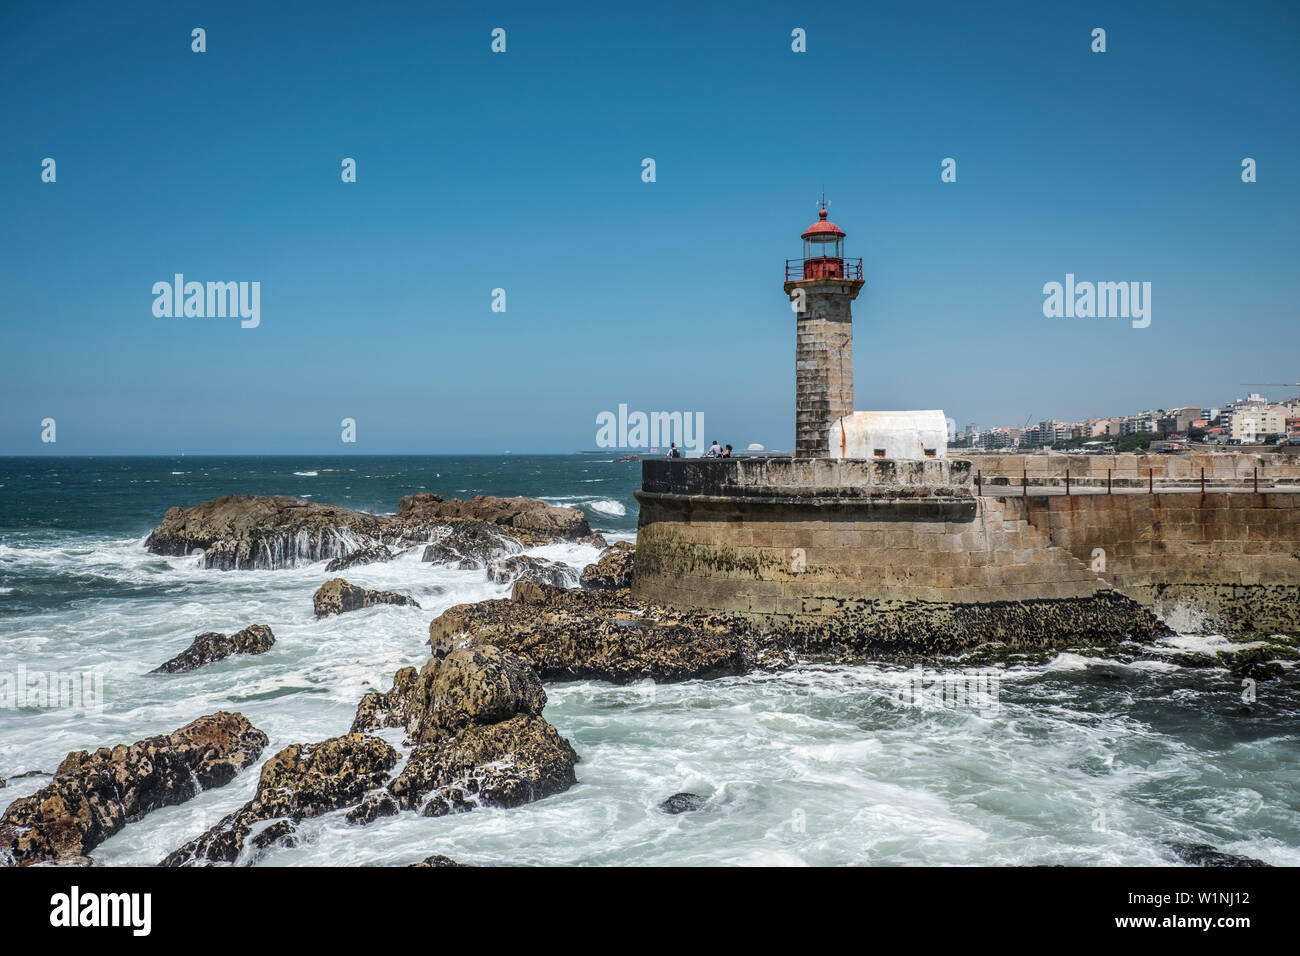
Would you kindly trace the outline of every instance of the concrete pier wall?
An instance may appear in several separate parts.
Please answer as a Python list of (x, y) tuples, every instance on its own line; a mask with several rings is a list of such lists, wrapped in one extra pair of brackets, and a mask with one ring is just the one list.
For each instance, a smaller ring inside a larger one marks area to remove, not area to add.
[(742, 613), (765, 627), (811, 635), (807, 641), (906, 648), (915, 645), (959, 647), (994, 639), (1008, 644), (1119, 640), (1124, 634), (1151, 630), (1151, 608), (1167, 615), (1186, 611), (1196, 622), (1215, 629), (1295, 631), (1300, 625), (1296, 602), (1300, 576), (1300, 495), (1292, 492), (1198, 494), (1182, 491), (1157, 494), (972, 494), (970, 463), (958, 459), (921, 461), (841, 461), (774, 459), (644, 461), (633, 591), (638, 598), (678, 606)]

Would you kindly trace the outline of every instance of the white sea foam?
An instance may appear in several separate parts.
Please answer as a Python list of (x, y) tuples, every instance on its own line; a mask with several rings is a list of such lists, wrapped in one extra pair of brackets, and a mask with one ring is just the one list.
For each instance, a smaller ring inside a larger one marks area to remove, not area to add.
[[(1300, 825), (1285, 738), (1204, 745), (1189, 715), (1215, 707), (1220, 691), (1197, 672), (1149, 669), (1063, 654), (1050, 665), (1005, 671), (997, 714), (899, 703), (910, 672), (902, 667), (816, 665), (784, 673), (669, 684), (577, 681), (549, 685), (545, 715), (582, 755), (576, 788), (515, 810), (482, 809), (435, 819), (404, 812), (358, 828), (334, 812), (300, 826), (300, 846), (247, 855), (244, 864), (321, 865), (408, 864), (436, 851), (468, 863), (575, 864), (1166, 865), (1170, 841), (1204, 842), (1280, 865), (1300, 865)], [(0, 674), (22, 665), (51, 671), (96, 668), (104, 674), (106, 710), (99, 715), (0, 710), (0, 776), (10, 777), (0, 808), (48, 783), (48, 778), (11, 779), (26, 769), (52, 770), (70, 750), (142, 739), (220, 709), (239, 710), (271, 737), (261, 760), (226, 785), (131, 824), (92, 853), (100, 864), (152, 864), (252, 797), (263, 761), (290, 743), (320, 740), (347, 732), (362, 693), (389, 687), (395, 670), (427, 661), (428, 622), (453, 604), (508, 596), (510, 586), (491, 583), (482, 570), (457, 570), (420, 561), (421, 548), (345, 572), (353, 584), (410, 594), (421, 608), (383, 605), (316, 621), (310, 597), (326, 576), (321, 561), (280, 570), (202, 571), (193, 559), (152, 556), (138, 539), (52, 534), (5, 543), (3, 568), (51, 580), (88, 580), (105, 588), (69, 586), (68, 601), (42, 614), (0, 616)], [(232, 632), (253, 623), (269, 623), (278, 639), (268, 654), (230, 659), (181, 675), (147, 673), (207, 630)], [(598, 556), (592, 546), (565, 542), (526, 552), (579, 567)], [(657, 809), (663, 798), (683, 789), (707, 797), (704, 809), (672, 817)], [(1218, 648), (1223, 638), (1176, 637), (1170, 650)], [(1178, 707), (1185, 716), (1162, 727), (1158, 717)], [(380, 732), (403, 753), (401, 729)], [(1094, 831), (1097, 807), (1105, 808), (1106, 829)]]
[(319, 471), (294, 471), (293, 474), (300, 477), (315, 477), (319, 475)]

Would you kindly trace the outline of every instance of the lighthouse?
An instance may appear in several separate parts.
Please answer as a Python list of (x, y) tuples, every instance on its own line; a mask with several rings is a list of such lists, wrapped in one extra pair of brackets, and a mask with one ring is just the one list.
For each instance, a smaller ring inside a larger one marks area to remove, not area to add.
[(832, 425), (844, 431), (843, 421), (853, 415), (852, 320), (851, 306), (864, 284), (861, 259), (844, 258), (844, 232), (830, 220), (823, 199), (817, 220), (802, 235), (803, 257), (787, 260), (784, 288), (796, 315), (796, 421), (795, 456), (801, 458), (844, 457), (843, 441), (832, 448)]

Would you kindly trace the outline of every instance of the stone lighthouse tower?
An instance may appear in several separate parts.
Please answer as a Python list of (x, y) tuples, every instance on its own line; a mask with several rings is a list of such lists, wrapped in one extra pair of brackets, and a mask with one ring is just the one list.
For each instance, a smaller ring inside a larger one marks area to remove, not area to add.
[[(797, 315), (796, 360), (796, 427), (795, 456), (815, 458), (832, 456), (829, 433), (833, 423), (853, 414), (852, 325), (851, 305), (863, 286), (861, 259), (844, 259), (843, 252), (844, 231), (828, 220), (824, 200), (817, 220), (803, 234), (803, 258), (786, 261), (785, 290)], [(843, 449), (834, 448), (835, 457), (841, 457)]]

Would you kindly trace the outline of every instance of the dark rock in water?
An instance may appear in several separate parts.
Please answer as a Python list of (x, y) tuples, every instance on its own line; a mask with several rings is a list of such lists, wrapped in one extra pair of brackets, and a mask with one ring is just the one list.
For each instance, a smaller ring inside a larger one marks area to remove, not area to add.
[(701, 810), (707, 804), (707, 798), (698, 794), (687, 792), (679, 792), (664, 800), (659, 806), (660, 810), (671, 815), (686, 812)]
[(3, 788), (7, 786), (7, 784), (4, 778), (0, 776), (0, 788)]
[(581, 586), (590, 589), (618, 590), (631, 587), (634, 553), (634, 546), (628, 542), (617, 542), (601, 553), (597, 562), (584, 568), (580, 580)]
[[(385, 727), (418, 727), (419, 718), (423, 713), (426, 703), (420, 672), (413, 667), (405, 667), (395, 674), (393, 687), (387, 692), (370, 691), (362, 697), (349, 733), (364, 733)], [(408, 729), (408, 734), (414, 732)]]
[(561, 792), (576, 784), (574, 768), (579, 758), (569, 743), (543, 718), (522, 714), (498, 723), (469, 725), (455, 735), (416, 749), (400, 775), (388, 787), (404, 809), (420, 809), (424, 816), (439, 816), (472, 808), (477, 805), (511, 808)]
[(154, 669), (153, 673), (170, 673), (188, 671), (222, 659), (233, 654), (244, 654), (255, 655), (265, 653), (275, 644), (275, 636), (268, 625), (253, 625), (230, 636), (216, 632), (207, 632), (196, 637), (190, 647), (180, 654)]
[(470, 864), (460, 863), (444, 855), (439, 855), (435, 854), (430, 856), (419, 862), (409, 865), (412, 867), (466, 867)]
[(31, 796), (17, 799), (0, 818), (0, 862), (21, 866), (87, 856), (94, 847), (153, 810), (185, 802), (201, 790), (223, 785), (259, 757), (269, 738), (239, 713), (218, 712), (198, 719), (171, 734), (147, 738), (134, 744), (70, 753), (59, 766), (51, 782)]
[(442, 564), (453, 564), (462, 569), (474, 569), (487, 567), (488, 563), (504, 555), (522, 550), (522, 544), (508, 537), (497, 527), (487, 522), (468, 520), (457, 520), (438, 533), (434, 541), (426, 547), (421, 560), (427, 562)]
[(761, 668), (788, 666), (789, 659), (763, 646), (750, 625), (732, 616), (696, 611), (684, 611), (634, 602), (626, 591), (562, 589), (517, 581), (510, 599), (452, 606), (430, 624), (430, 644), (436, 655), (451, 647), (493, 645), (519, 654), (530, 662), (543, 680), (600, 679), (622, 684), (647, 678), (660, 682), (737, 675)]
[(395, 673), (393, 688), (385, 694), (369, 693), (362, 698), (351, 731), (364, 732), (384, 727), (402, 727), (414, 744), (428, 744), (473, 724), (497, 723), (519, 714), (540, 716), (548, 698), (535, 671), (523, 657), (489, 646), (451, 650), (434, 657), (419, 672), (407, 667)]
[(408, 596), (399, 594), (395, 592), (370, 590), (353, 585), (341, 577), (329, 580), (316, 592), (313, 598), (315, 613), (318, 618), (381, 604), (388, 604), (419, 607), (418, 603)]
[(386, 791), (376, 791), (366, 795), (362, 802), (348, 812), (346, 817), (349, 822), (355, 824), (365, 824), (381, 817), (396, 815), (401, 810), (395, 799)]
[(1272, 864), (1247, 857), (1223, 852), (1208, 844), (1178, 842), (1169, 844), (1170, 848), (1179, 859), (1191, 865), (1217, 867), (1268, 867)]
[(559, 587), (568, 587), (578, 584), (579, 572), (564, 562), (552, 561), (525, 555), (514, 555), (509, 557), (490, 562), (487, 569), (487, 579), (496, 583), (512, 583), (522, 580)]
[(1171, 655), (1170, 661), (1179, 666), (1187, 668), (1204, 668), (1217, 666), (1217, 661), (1213, 656), (1199, 652), (1187, 652)]
[(1293, 649), (1280, 645), (1271, 645), (1267, 644), (1234, 652), (1222, 651), (1215, 655), (1220, 666), (1226, 666), (1230, 674), (1237, 679), (1248, 678), (1256, 680), (1270, 680), (1282, 676), (1284, 669), (1278, 661), (1282, 659), (1293, 659), (1296, 653)]
[(264, 850), (272, 846), (293, 847), (297, 845), (295, 824), (287, 820), (277, 820), (259, 832), (253, 837), (251, 842), (256, 849)]
[(254, 798), (163, 860), (162, 865), (177, 866), (208, 861), (232, 862), (239, 856), (258, 822), (279, 818), (294, 822), (358, 804), (368, 792), (382, 786), (399, 758), (398, 752), (378, 737), (351, 733), (315, 744), (294, 744), (279, 752), (264, 764)]
[(185, 509), (174, 507), (168, 510), (159, 526), (146, 538), (145, 547), (155, 554), (181, 556), (203, 550), (203, 567), (216, 569), (279, 568), (341, 556), (355, 548), (357, 543), (376, 543), (384, 533), (388, 519), (361, 512), (287, 496), (228, 495)]
[(327, 573), (334, 573), (355, 566), (391, 561), (395, 553), (383, 545), (374, 545), (356, 550), (345, 556), (333, 559), (327, 564), (325, 569)]
[(592, 534), (586, 516), (578, 509), (555, 506), (534, 498), (501, 498), (479, 495), (465, 501), (458, 499), (445, 500), (435, 494), (420, 493), (404, 497), (399, 501), (396, 522), (420, 525), (457, 518), (470, 519), (500, 526), (525, 537), (527, 544), (552, 539), (576, 540)]
[(619, 456), (613, 460), (617, 462), (636, 461), (641, 461), (641, 456), (637, 454), (625, 454), (627, 455)]
[(574, 767), (579, 759), (568, 742), (541, 715), (547, 697), (535, 670), (520, 656), (489, 645), (441, 649), (419, 672), (407, 667), (396, 673), (392, 690), (367, 695), (361, 700), (352, 729), (371, 730), (383, 726), (404, 728), (415, 751), (388, 790), (402, 808), (433, 816), (473, 809), (475, 805), (511, 807), (563, 791), (576, 782)]

